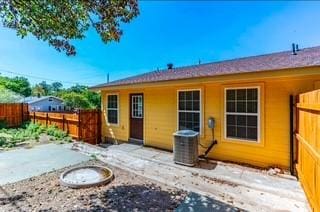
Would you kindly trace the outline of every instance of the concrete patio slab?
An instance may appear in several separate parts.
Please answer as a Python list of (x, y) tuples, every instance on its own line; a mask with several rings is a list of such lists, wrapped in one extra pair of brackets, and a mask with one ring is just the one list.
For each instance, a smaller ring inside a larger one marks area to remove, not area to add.
[(0, 153), (0, 185), (2, 185), (15, 182), (35, 176), (57, 169), (59, 169), (79, 163), (90, 160), (90, 157), (76, 152), (71, 150), (70, 149), (71, 144), (62, 145), (52, 144), (45, 144), (36, 146), (30, 149), (19, 149), (3, 152)]
[[(220, 162), (210, 163), (211, 164), (201, 163), (196, 167), (189, 167), (178, 165), (173, 162), (173, 154), (165, 151), (128, 144), (114, 145), (107, 148), (103, 148), (86, 144), (76, 143), (73, 148), (89, 155), (95, 154), (98, 159), (111, 165), (160, 182), (168, 185), (173, 186), (211, 198), (218, 203), (224, 203), (223, 207), (239, 208), (251, 211), (277, 211), (281, 210), (288, 211), (309, 211), (308, 203), (299, 182), (295, 179), (289, 176), (286, 178), (275, 176), (270, 176), (259, 170), (242, 166)], [(185, 207), (191, 202), (187, 200)], [(202, 206), (208, 203), (203, 204), (198, 202)]]

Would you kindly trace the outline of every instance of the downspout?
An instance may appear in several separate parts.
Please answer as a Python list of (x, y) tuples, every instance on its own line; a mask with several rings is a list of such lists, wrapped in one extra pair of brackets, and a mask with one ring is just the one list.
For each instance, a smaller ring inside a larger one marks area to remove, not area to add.
[(289, 102), (290, 110), (290, 171), (291, 175), (295, 175), (294, 166), (294, 106), (295, 108), (294, 100), (294, 96), (292, 95), (290, 95), (290, 104)]

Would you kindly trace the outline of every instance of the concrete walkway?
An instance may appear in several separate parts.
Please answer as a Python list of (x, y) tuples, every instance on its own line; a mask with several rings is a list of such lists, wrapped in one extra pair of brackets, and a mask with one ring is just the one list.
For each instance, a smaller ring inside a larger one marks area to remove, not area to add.
[(4, 152), (0, 152), (0, 185), (2, 185), (15, 182), (35, 176), (57, 169), (59, 169), (89, 160), (91, 158), (77, 152), (70, 150), (71, 144), (62, 145), (52, 144), (45, 144), (36, 146), (30, 149), (20, 149), (12, 150)]
[[(198, 167), (187, 167), (179, 165), (173, 163), (173, 157), (172, 153), (162, 151), (151, 148), (128, 144), (114, 145), (104, 148), (80, 143), (76, 143), (72, 148), (88, 155), (95, 154), (98, 159), (111, 165), (157, 181), (172, 186), (202, 195), (198, 197), (193, 193), (187, 199), (178, 209), (181, 211), (187, 210), (192, 211), (215, 210), (220, 207), (221, 211), (230, 210), (235, 207), (246, 210), (253, 211), (277, 211), (281, 210), (288, 211), (309, 211), (308, 204), (304, 193), (298, 181), (291, 177), (286, 178), (275, 176), (270, 176), (258, 170), (241, 166), (219, 162), (208, 164), (202, 164)], [(206, 198), (202, 202), (198, 200), (205, 196), (209, 197), (209, 202)], [(216, 202), (210, 201), (210, 197), (214, 200)]]

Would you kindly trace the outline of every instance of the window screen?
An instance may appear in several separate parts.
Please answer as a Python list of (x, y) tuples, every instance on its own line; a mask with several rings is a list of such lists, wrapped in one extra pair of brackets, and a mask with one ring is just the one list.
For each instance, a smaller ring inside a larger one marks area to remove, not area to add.
[(200, 132), (200, 91), (198, 90), (194, 90), (192, 91), (179, 91), (178, 94), (178, 114), (179, 126), (179, 130), (183, 130), (187, 129), (197, 131), (195, 132)]
[(225, 99), (226, 97), (226, 137), (231, 138), (254, 141), (258, 141), (258, 122), (259, 112), (258, 108), (259, 94), (259, 88), (242, 88), (240, 89), (227, 89)]

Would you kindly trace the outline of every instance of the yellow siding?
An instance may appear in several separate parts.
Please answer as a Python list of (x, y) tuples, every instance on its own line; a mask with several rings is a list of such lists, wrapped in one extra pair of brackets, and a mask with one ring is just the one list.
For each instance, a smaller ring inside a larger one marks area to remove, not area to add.
[[(177, 130), (177, 90), (182, 89), (189, 89), (200, 88), (202, 96), (202, 128), (201, 143), (207, 146), (212, 139), (212, 131), (207, 126), (207, 121), (209, 117), (214, 117), (216, 121), (216, 127), (213, 132), (218, 143), (209, 154), (210, 158), (229, 161), (241, 162), (263, 167), (276, 165), (285, 168), (289, 168), (289, 94), (295, 95), (313, 89), (315, 85), (316, 80), (320, 81), (320, 75), (311, 77), (283, 78), (269, 78), (258, 80), (238, 80), (223, 82), (189, 83), (189, 85), (176, 83), (174, 86), (156, 87), (149, 87), (142, 90), (130, 89), (110, 91), (102, 91), (103, 103), (103, 108), (105, 108), (106, 98), (106, 93), (118, 93), (120, 97), (120, 122), (119, 126), (108, 126), (104, 123), (102, 132), (104, 136), (111, 137), (120, 140), (127, 141), (129, 133), (129, 93), (144, 92), (144, 144), (165, 149), (172, 150), (173, 142), (172, 134)], [(257, 85), (261, 86), (261, 133), (262, 139), (260, 144), (256, 144), (240, 142), (233, 142), (224, 139), (223, 115), (224, 99), (224, 87), (235, 86), (245, 86), (248, 85)], [(201, 154), (205, 150), (200, 148)]]

